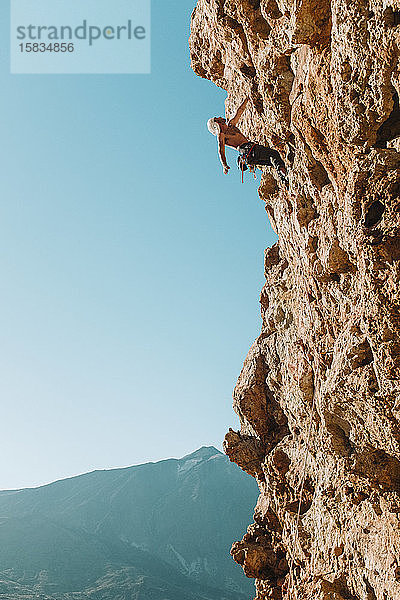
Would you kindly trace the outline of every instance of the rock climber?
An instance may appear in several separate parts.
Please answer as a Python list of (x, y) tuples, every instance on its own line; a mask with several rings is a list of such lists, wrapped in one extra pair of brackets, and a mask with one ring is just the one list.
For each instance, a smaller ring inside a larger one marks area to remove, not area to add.
[(249, 100), (247, 97), (237, 110), (234, 118), (227, 120), (222, 117), (215, 117), (208, 120), (207, 125), (209, 132), (218, 138), (218, 152), (223, 168), (224, 174), (228, 174), (230, 168), (227, 163), (225, 152), (226, 145), (237, 149), (240, 155), (238, 159), (239, 168), (247, 170), (248, 166), (252, 167), (261, 166), (272, 166), (277, 172), (281, 180), (286, 183), (286, 167), (278, 151), (253, 142), (247, 139), (236, 126), (242, 115)]

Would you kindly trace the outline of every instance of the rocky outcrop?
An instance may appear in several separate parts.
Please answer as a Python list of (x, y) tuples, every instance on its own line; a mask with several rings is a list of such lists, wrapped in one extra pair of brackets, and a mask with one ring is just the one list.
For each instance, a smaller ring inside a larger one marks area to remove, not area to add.
[(257, 599), (314, 598), (318, 600), (399, 600), (400, 596), (400, 294), (400, 105), (400, 2), (392, 0), (199, 0), (193, 14), (190, 44), (193, 70), (228, 91), (226, 106), (228, 116), (247, 95), (251, 100), (240, 124), (250, 139), (278, 147), (288, 166), (288, 189), (266, 168), (258, 191), (280, 242), (265, 252), (265, 284), (261, 292), (262, 331), (247, 357), (234, 394), (234, 407), (241, 420), (241, 432), (228, 432), (224, 448), (232, 460), (257, 479), (261, 491), (253, 522), (242, 540), (233, 545), (232, 554), (248, 576), (256, 579)]

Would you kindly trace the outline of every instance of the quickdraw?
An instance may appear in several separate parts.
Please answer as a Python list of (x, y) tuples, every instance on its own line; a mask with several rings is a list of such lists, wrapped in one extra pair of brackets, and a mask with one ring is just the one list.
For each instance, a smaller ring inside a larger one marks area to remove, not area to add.
[(244, 171), (248, 169), (247, 168), (254, 174), (254, 178), (256, 178), (256, 174), (255, 171), (256, 167), (253, 165), (248, 165), (247, 160), (256, 144), (255, 142), (248, 151), (244, 154), (240, 156), (241, 181), (243, 185), (244, 181)]

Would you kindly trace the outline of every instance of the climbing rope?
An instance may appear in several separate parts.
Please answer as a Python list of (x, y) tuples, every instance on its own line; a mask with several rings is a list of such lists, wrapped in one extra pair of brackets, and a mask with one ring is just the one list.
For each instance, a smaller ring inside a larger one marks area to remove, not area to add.
[(385, 530), (385, 534), (384, 538), (385, 542), (386, 559), (384, 568), (385, 570), (383, 592), (389, 597), (390, 593), (389, 586), (390, 572), (390, 568), (391, 564), (390, 561), (396, 554), (394, 547), (392, 546), (394, 553), (390, 552), (391, 541), (389, 529), (391, 527), (389, 522)]
[[(306, 449), (302, 471), (301, 478), (298, 512), (297, 513), (296, 524), (294, 534), (293, 554), (290, 561), (289, 568), (288, 599), (289, 600), (297, 600), (297, 596), (296, 589), (294, 585), (294, 554), (298, 541), (298, 537), (302, 503), (303, 497), (307, 463), (310, 453), (310, 442), (315, 406), (316, 392), (316, 388), (314, 384), (312, 405), (308, 429), (306, 439)], [(300, 390), (300, 375), (298, 371), (298, 386)], [(312, 367), (305, 354), (306, 360), (310, 366), (312, 369)]]

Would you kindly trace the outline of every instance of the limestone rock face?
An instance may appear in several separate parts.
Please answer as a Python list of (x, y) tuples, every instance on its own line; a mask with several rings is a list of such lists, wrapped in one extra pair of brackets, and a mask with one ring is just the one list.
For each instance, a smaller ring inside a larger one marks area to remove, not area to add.
[(241, 432), (228, 432), (224, 448), (229, 457), (258, 480), (260, 495), (254, 519), (242, 541), (233, 544), (232, 554), (248, 576), (256, 579), (257, 599), (400, 600), (400, 306), (400, 103), (400, 1), (392, 0), (199, 0), (193, 14), (190, 43), (193, 71), (228, 91), (226, 106), (228, 117), (247, 95), (251, 99), (239, 125), (250, 139), (278, 148), (288, 166), (288, 189), (266, 168), (258, 191), (280, 242), (265, 251), (265, 285), (261, 291), (262, 331), (249, 352), (234, 393), (234, 407), (241, 420)]

